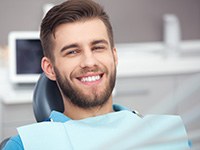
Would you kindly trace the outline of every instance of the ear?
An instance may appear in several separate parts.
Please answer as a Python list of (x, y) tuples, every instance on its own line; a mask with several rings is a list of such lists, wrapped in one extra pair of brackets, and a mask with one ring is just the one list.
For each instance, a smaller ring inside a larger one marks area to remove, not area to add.
[(113, 55), (116, 66), (118, 65), (118, 59), (117, 52), (116, 48), (113, 48)]
[(45, 57), (43, 57), (41, 63), (41, 67), (46, 76), (51, 80), (54, 80), (55, 82), (56, 78), (54, 70), (53, 65), (49, 58)]

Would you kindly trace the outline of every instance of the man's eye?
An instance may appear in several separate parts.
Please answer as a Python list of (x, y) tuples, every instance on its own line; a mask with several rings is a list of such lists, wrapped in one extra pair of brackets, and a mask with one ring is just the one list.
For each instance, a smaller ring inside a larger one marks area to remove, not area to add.
[(96, 46), (91, 49), (93, 50), (104, 50), (106, 48), (103, 46)]
[(67, 54), (68, 55), (74, 55), (80, 52), (77, 50), (70, 50), (72, 51), (68, 51)]

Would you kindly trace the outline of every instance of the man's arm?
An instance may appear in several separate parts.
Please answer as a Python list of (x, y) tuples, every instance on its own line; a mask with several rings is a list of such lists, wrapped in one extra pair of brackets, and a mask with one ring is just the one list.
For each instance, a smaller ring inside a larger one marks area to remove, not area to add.
[(12, 137), (11, 137), (6, 144), (3, 149), (4, 150), (24, 150), (23, 145), (21, 139), (19, 135), (16, 136)]

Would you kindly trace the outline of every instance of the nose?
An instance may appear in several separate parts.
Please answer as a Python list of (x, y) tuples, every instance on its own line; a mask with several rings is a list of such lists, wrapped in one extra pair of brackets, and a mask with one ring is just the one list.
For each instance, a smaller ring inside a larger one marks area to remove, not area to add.
[(84, 54), (82, 55), (81, 66), (80, 64), (81, 68), (91, 68), (97, 65), (97, 60), (91, 50), (90, 51), (84, 52)]

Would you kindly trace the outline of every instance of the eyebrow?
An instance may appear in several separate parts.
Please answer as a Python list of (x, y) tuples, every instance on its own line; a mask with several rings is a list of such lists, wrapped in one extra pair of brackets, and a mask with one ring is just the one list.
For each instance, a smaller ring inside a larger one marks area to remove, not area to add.
[(103, 40), (95, 40), (91, 42), (91, 45), (95, 45), (100, 43), (107, 44), (108, 46), (108, 42), (106, 40), (102, 39)]
[[(73, 48), (77, 48), (80, 46), (76, 43), (71, 44), (67, 45), (66, 45), (59, 51), (62, 52), (68, 49)], [(108, 42), (106, 40), (102, 39), (103, 40), (95, 40), (91, 42), (91, 45), (95, 45), (101, 43), (107, 44), (108, 46)]]
[(71, 48), (75, 48), (79, 47), (78, 44), (74, 43), (74, 44), (67, 45), (63, 47), (60, 51), (62, 52), (66, 50)]

